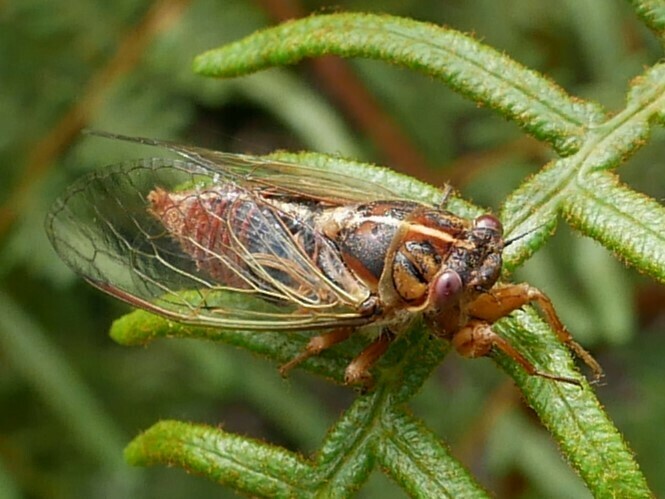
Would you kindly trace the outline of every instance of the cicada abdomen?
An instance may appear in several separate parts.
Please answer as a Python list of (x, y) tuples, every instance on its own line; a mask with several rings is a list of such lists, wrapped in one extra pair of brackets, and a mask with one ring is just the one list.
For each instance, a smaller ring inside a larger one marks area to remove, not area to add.
[[(295, 203), (272, 199), (260, 190), (249, 191), (231, 183), (218, 183), (209, 187), (173, 192), (157, 188), (148, 195), (150, 213), (161, 222), (167, 234), (179, 243), (183, 252), (190, 256), (199, 270), (227, 289), (252, 291), (270, 300), (279, 300), (309, 308), (320, 306), (328, 308), (350, 296), (362, 301), (370, 293), (346, 266), (333, 243), (314, 229), (313, 220), (320, 209), (314, 202)], [(330, 285), (322, 286), (323, 280)]]
[[(281, 227), (274, 214), (265, 209), (261, 210), (255, 201), (249, 199), (231, 183), (206, 189), (180, 192), (169, 192), (159, 187), (148, 195), (150, 213), (161, 222), (167, 234), (179, 243), (183, 251), (191, 257), (200, 271), (231, 288), (251, 289), (255, 286), (265, 290), (271, 287), (269, 283), (279, 282), (290, 285), (297, 278), (278, 266), (287, 258), (285, 247), (279, 245), (279, 238), (271, 237), (271, 232)], [(270, 263), (261, 264), (261, 260), (268, 260), (260, 255), (271, 255)]]

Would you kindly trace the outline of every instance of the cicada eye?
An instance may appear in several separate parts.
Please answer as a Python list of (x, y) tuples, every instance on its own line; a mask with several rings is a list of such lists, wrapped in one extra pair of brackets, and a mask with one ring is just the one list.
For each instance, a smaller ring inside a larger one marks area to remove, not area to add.
[(495, 231), (500, 234), (504, 233), (503, 232), (503, 227), (501, 223), (497, 217), (491, 214), (485, 214), (476, 218), (473, 225), (477, 228), (486, 228)]
[(432, 295), (432, 301), (436, 304), (438, 309), (444, 309), (456, 300), (463, 288), (463, 283), (458, 273), (453, 270), (446, 270), (438, 276), (433, 284)]

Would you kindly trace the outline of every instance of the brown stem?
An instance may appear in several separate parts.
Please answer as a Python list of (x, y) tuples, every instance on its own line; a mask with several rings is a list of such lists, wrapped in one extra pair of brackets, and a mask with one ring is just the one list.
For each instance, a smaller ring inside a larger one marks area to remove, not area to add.
[[(338, 104), (343, 111), (366, 135), (370, 137), (380, 152), (393, 167), (418, 178), (436, 185), (442, 183), (440, 175), (430, 168), (426, 159), (401, 129), (390, 114), (386, 112), (345, 61), (337, 57), (326, 56), (311, 60), (310, 63), (321, 85), (329, 96)], [(258, 4), (275, 19), (279, 21), (303, 17), (307, 14), (297, 0), (257, 0)]]

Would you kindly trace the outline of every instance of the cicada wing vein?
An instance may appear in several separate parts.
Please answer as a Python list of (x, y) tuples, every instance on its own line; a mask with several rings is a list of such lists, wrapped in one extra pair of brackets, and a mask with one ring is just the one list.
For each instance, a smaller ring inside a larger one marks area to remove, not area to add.
[[(349, 293), (320, 269), (318, 264), (289, 230), (289, 224), (301, 223), (296, 216), (266, 203), (244, 184), (236, 183), (230, 189), (240, 193), (252, 209), (251, 213), (229, 210), (218, 213), (208, 208), (202, 221), (217, 226), (226, 237), (221, 245), (212, 246), (191, 233), (176, 238), (151, 211), (150, 195), (158, 188), (188, 196), (200, 202), (206, 192), (231, 181), (226, 177), (219, 178), (213, 170), (189, 161), (154, 159), (122, 163), (91, 174), (77, 181), (54, 206), (47, 219), (47, 231), (55, 249), (69, 266), (97, 287), (135, 306), (184, 322), (206, 326), (249, 330), (312, 329), (345, 325), (352, 326), (366, 323), (372, 320), (358, 308), (363, 299), (362, 293)], [(322, 236), (306, 226), (300, 228), (299, 237), (308, 237), (320, 245)], [(210, 270), (215, 266), (224, 267), (226, 273), (216, 274)], [(184, 237), (191, 247), (189, 252), (185, 250)], [(239, 235), (240, 223), (245, 233)]]

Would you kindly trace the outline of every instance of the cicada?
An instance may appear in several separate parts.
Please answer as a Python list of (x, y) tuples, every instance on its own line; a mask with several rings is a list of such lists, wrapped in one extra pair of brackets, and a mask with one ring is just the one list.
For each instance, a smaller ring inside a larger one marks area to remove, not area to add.
[(445, 210), (445, 203), (432, 205), (401, 198), (384, 186), (310, 166), (252, 156), (231, 154), (149, 139), (102, 134), (107, 137), (161, 147), (178, 155), (183, 159), (145, 159), (113, 166), (80, 179), (57, 201), (47, 218), (47, 231), (52, 244), (64, 261), (94, 286), (134, 306), (185, 323), (238, 330), (316, 331), (302, 353), (280, 368), (283, 374), (304, 360), (347, 339), (360, 328), (374, 328), (374, 340), (351, 361), (344, 374), (348, 384), (370, 384), (370, 369), (398, 335), (420, 316), (437, 336), (449, 340), (463, 357), (485, 357), (494, 347), (511, 357), (531, 375), (580, 385), (579, 380), (539, 370), (521, 353), (492, 329), (492, 323), (529, 303), (536, 302), (561, 341), (585, 361), (598, 376), (602, 372), (598, 364), (567, 332), (546, 295), (529, 285), (499, 282), (505, 242), (501, 222), (491, 213), (469, 220)]

